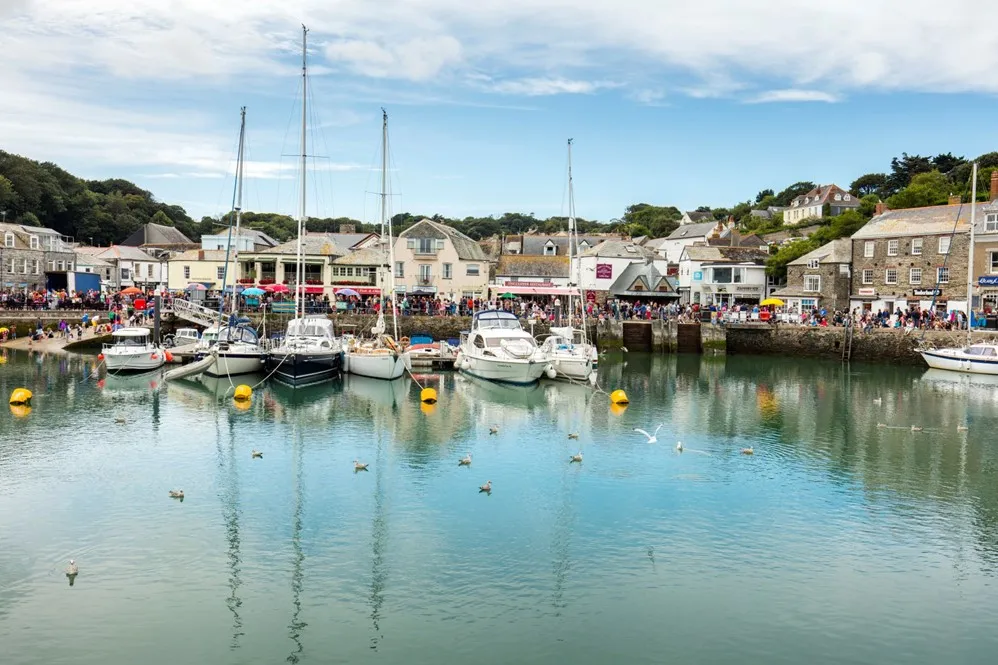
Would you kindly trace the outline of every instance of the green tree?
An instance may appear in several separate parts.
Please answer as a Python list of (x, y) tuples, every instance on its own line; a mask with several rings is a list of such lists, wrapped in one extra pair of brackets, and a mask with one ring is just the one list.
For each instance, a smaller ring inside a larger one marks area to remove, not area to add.
[(932, 165), (934, 169), (939, 171), (944, 174), (949, 174), (957, 167), (968, 162), (964, 157), (956, 157), (950, 152), (946, 153), (937, 155), (932, 158)]
[(887, 182), (887, 175), (883, 173), (870, 173), (859, 177), (850, 184), (850, 192), (855, 196), (861, 197), (872, 194), (879, 194)]
[(38, 218), (33, 212), (27, 212), (20, 216), (19, 223), (23, 225), (38, 227), (42, 225)]
[(816, 188), (815, 182), (807, 181), (801, 181), (791, 185), (776, 195), (776, 201), (775, 205), (783, 207), (788, 206), (793, 199), (810, 191)]
[(757, 193), (755, 200), (755, 204), (760, 204), (766, 199), (770, 197), (775, 197), (775, 192), (771, 189), (764, 189)]
[(655, 237), (663, 237), (668, 235), (678, 227), (682, 214), (675, 206), (657, 206), (645, 203), (638, 203), (630, 206), (626, 209), (622, 219), (625, 225), (639, 225), (645, 228), (649, 233), (637, 235), (651, 235)]
[(159, 210), (151, 217), (150, 222), (156, 224), (166, 226), (174, 226), (173, 220), (162, 210)]
[(886, 204), (890, 209), (899, 209), (937, 205), (946, 203), (950, 194), (953, 190), (953, 184), (946, 176), (937, 171), (916, 174), (909, 185), (887, 199)]
[(916, 175), (932, 171), (933, 167), (931, 158), (903, 153), (901, 158), (893, 157), (891, 163), (891, 171), (883, 188), (882, 195), (890, 196), (899, 192), (910, 184)]
[(800, 239), (789, 243), (779, 248), (776, 253), (771, 255), (766, 263), (766, 271), (767, 275), (780, 279), (785, 279), (787, 271), (787, 264), (792, 261), (795, 260), (821, 246), (820, 242), (812, 238)]

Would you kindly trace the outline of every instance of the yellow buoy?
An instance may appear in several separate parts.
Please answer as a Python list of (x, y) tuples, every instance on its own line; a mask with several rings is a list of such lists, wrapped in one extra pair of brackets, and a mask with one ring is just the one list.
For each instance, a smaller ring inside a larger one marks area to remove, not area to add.
[(13, 416), (21, 418), (26, 417), (30, 414), (32, 410), (31, 407), (25, 404), (13, 405), (13, 404), (9, 407)]
[(614, 391), (610, 394), (610, 400), (612, 404), (624, 404), (622, 405), (630, 404), (626, 394), (623, 390), (618, 389)]
[(426, 404), (433, 404), (437, 402), (437, 391), (433, 388), (422, 388), (420, 395), (420, 401)]
[(233, 399), (233, 404), (237, 409), (242, 410), (249, 410), (252, 405), (252, 401), (248, 399)]
[(31, 391), (24, 388), (17, 388), (12, 393), (9, 400), (9, 405), (23, 405), (30, 404), (33, 395)]
[(618, 416), (622, 415), (629, 406), (625, 403), (623, 404), (610, 404), (610, 411), (613, 415)]
[(429, 402), (422, 402), (420, 405), (420, 409), (424, 415), (430, 415), (434, 413), (436, 408), (436, 404)]
[(252, 388), (247, 385), (243, 384), (236, 387), (234, 392), (233, 399), (237, 401), (246, 401), (251, 399), (252, 393)]

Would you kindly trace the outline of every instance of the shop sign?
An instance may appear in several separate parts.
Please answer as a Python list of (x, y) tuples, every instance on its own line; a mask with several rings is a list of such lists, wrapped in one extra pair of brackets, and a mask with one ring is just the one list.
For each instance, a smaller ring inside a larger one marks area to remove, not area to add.
[(506, 280), (504, 282), (504, 286), (510, 286), (517, 287), (515, 286), (536, 287), (551, 287), (555, 285), (550, 281), (518, 281)]
[(596, 264), (596, 279), (612, 279), (613, 270), (612, 269), (612, 264)]
[(703, 272), (701, 271), (694, 271), (693, 274), (693, 281), (702, 281), (703, 279)]
[(595, 291), (587, 291), (586, 294), (586, 300), (589, 302), (595, 302), (596, 300), (596, 295)]
[(913, 296), (927, 296), (932, 297), (941, 295), (941, 289), (913, 289)]
[(860, 288), (858, 291), (858, 295), (863, 296), (875, 296), (876, 292), (875, 288)]
[(991, 275), (987, 276), (979, 276), (978, 281), (978, 286), (998, 286), (998, 275)]

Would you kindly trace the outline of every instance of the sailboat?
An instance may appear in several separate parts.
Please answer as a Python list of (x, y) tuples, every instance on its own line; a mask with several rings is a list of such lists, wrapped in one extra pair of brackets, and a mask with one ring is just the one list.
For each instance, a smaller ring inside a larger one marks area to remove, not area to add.
[(300, 177), (300, 208), (298, 218), (296, 264), (295, 301), (295, 316), (289, 321), (282, 343), (267, 355), (266, 369), (276, 380), (294, 387), (314, 384), (330, 380), (341, 373), (343, 357), (342, 345), (335, 335), (332, 321), (324, 316), (303, 316), (304, 279), (302, 238), (305, 232), (306, 204), (307, 128), (307, 28), (303, 25), (302, 52), (302, 99)]
[[(587, 381), (594, 386), (597, 378), (598, 353), (594, 344), (588, 342), (585, 309), (585, 302), (581, 303), (581, 327), (576, 329), (573, 325), (574, 310), (572, 293), (569, 294), (567, 312), (569, 325), (564, 327), (551, 327), (551, 333), (545, 340), (541, 348), (546, 354), (557, 379), (572, 381)], [(575, 214), (574, 189), (572, 174), (572, 139), (568, 139), (568, 185), (569, 207), (568, 232), (569, 286), (570, 290), (578, 288), (581, 282), (579, 268), (581, 262), (573, 259), (573, 248), (578, 251), (578, 238)]]
[[(210, 377), (226, 377), (259, 372), (263, 369), (266, 353), (261, 346), (256, 332), (247, 319), (238, 317), (238, 298), (233, 285), (228, 323), (223, 323), (206, 330), (196, 351), (197, 361), (210, 357), (214, 360), (204, 368), (203, 373)], [(233, 211), (235, 215), (235, 228), (236, 244), (232, 245), (232, 227), (229, 228), (228, 245), (226, 253), (225, 275), (229, 275), (229, 249), (233, 249), (232, 266), (238, 266), (238, 247), (241, 224), (246, 107), (242, 107), (238, 149)]]
[[(386, 111), (382, 109), (383, 118), (382, 135), (382, 174), (380, 198), (381, 232), (382, 241), (387, 243), (380, 271), (381, 301), (376, 324), (371, 331), (374, 339), (363, 341), (352, 338), (345, 350), (345, 368), (349, 373), (373, 378), (389, 380), (400, 378), (406, 369), (411, 367), (410, 353), (398, 338), (397, 304), (395, 298), (394, 271), (394, 256), (392, 226), (387, 207), (388, 129)], [(385, 335), (386, 328), (384, 310), (390, 301), (393, 330), (393, 336)], [(389, 300), (385, 298), (385, 281), (389, 284)]]

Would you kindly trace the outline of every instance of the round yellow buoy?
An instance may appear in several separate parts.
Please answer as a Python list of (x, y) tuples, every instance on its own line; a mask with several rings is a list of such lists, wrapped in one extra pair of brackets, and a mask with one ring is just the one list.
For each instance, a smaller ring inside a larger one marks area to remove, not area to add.
[(621, 404), (625, 405), (630, 403), (626, 395), (626, 393), (622, 390), (619, 389), (614, 391), (610, 394), (610, 400), (612, 404)]
[(617, 416), (621, 416), (625, 412), (628, 407), (628, 404), (610, 404), (610, 411), (613, 415)]
[(21, 418), (22, 417), (26, 417), (30, 414), (32, 409), (29, 405), (24, 404), (14, 405), (10, 405), (10, 410), (13, 416)]
[(433, 388), (422, 388), (420, 395), (420, 401), (425, 404), (433, 404), (437, 402), (437, 391)]
[(29, 404), (33, 395), (31, 391), (24, 388), (16, 388), (11, 394), (9, 401), (9, 405), (24, 405)]
[(422, 402), (420, 405), (420, 409), (424, 415), (430, 415), (434, 413), (436, 408), (436, 404), (431, 402)]
[(236, 401), (243, 401), (250, 400), (252, 395), (252, 388), (247, 385), (243, 384), (236, 387), (233, 397)]

